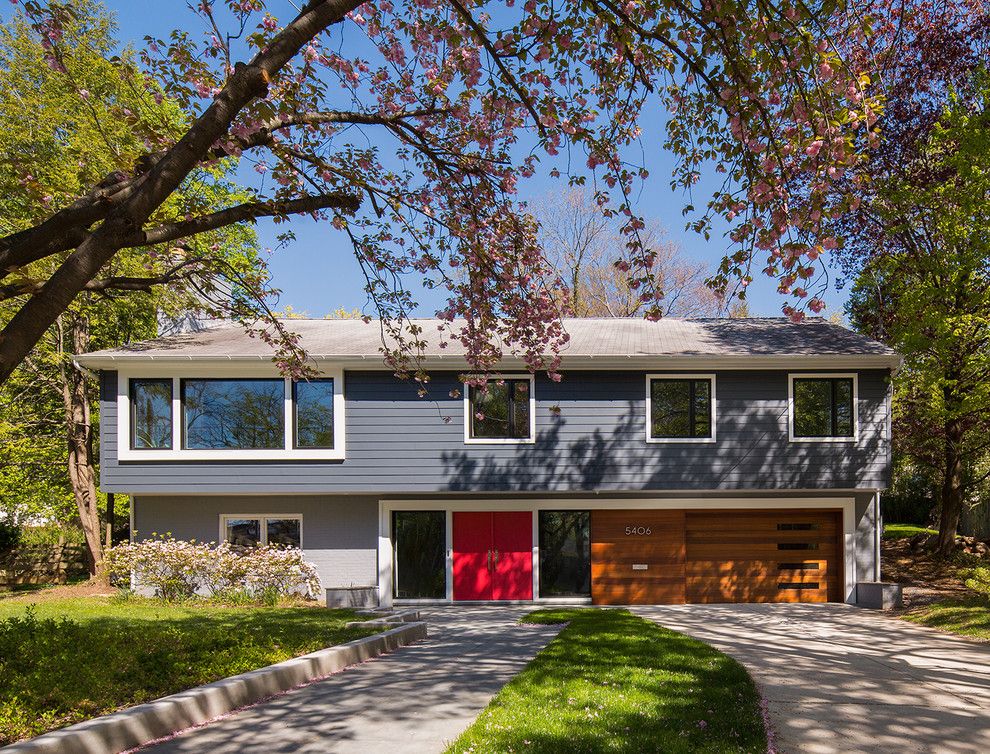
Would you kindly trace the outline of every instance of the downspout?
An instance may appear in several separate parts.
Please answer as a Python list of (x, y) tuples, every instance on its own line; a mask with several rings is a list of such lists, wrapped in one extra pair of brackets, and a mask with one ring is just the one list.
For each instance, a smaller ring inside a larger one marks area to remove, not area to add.
[(882, 521), (880, 500), (882, 495), (879, 490), (874, 493), (874, 545), (875, 549), (874, 554), (874, 581), (881, 582), (881, 546), (883, 522)]

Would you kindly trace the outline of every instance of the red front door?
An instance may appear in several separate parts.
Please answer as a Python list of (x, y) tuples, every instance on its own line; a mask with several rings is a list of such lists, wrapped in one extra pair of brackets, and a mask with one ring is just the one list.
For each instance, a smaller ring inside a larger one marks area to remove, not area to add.
[(453, 512), (453, 600), (532, 600), (532, 512)]

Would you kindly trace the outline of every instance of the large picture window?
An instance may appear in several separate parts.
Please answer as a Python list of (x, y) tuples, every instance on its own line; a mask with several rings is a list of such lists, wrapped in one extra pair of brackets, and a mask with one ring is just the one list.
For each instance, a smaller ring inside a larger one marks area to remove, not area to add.
[(446, 595), (446, 515), (444, 511), (392, 511), (393, 572), (393, 597), (403, 599), (443, 599)]
[(172, 448), (173, 423), (172, 410), (173, 388), (172, 379), (135, 379), (130, 381), (130, 424), (131, 430), (130, 445), (131, 449), (150, 449), (159, 450)]
[(293, 384), (294, 400), (294, 447), (299, 448), (334, 448), (334, 379), (320, 379), (304, 382), (297, 382)]
[(791, 376), (792, 408), (792, 438), (797, 439), (852, 439), (855, 435), (855, 382), (853, 376)]
[(590, 576), (590, 511), (539, 511), (539, 592), (541, 597), (572, 597), (591, 596)]
[(183, 447), (191, 449), (280, 449), (285, 447), (285, 382), (281, 379), (211, 379), (182, 379), (181, 384), (183, 424)]
[(532, 439), (532, 380), (528, 378), (495, 379), (483, 387), (471, 386), (469, 390), (468, 411), (468, 439), (479, 441), (505, 441), (524, 442)]
[(239, 547), (250, 547), (264, 545), (274, 545), (302, 549), (302, 516), (293, 514), (285, 515), (223, 515), (221, 519), (221, 533), (225, 541)]
[(190, 374), (137, 376), (119, 373), (117, 383), (117, 415), (118, 457), (122, 460), (166, 461), (231, 459), (272, 460), (342, 460), (345, 456), (345, 405), (343, 391), (343, 370), (330, 367), (312, 379), (295, 381), (284, 376), (275, 377), (260, 369), (226, 370), (195, 365)]
[(649, 376), (648, 381), (648, 440), (654, 441), (681, 440), (710, 441), (714, 439), (714, 376)]

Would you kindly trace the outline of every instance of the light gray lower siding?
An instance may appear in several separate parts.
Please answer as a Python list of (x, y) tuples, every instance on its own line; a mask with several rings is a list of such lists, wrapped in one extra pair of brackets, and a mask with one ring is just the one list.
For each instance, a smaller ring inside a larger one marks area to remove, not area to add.
[[(306, 558), (316, 564), (325, 587), (369, 586), (378, 584), (378, 496), (248, 495), (198, 495), (138, 495), (134, 501), (134, 523), (138, 539), (157, 534), (171, 533), (175, 538), (214, 542), (219, 536), (220, 514), (257, 513), (297, 513), (303, 516), (303, 542)], [(854, 543), (855, 581), (873, 581), (875, 559), (872, 492), (855, 493), (855, 530)], [(516, 494), (512, 498), (538, 499), (550, 508), (554, 499), (587, 499), (590, 507), (610, 506), (621, 508), (624, 500), (644, 498), (642, 494), (608, 496), (580, 494)], [(801, 507), (801, 499), (811, 500), (817, 497), (848, 497), (849, 493), (836, 493), (825, 490), (818, 493), (766, 492), (727, 493), (712, 499), (713, 508), (726, 499), (781, 497), (794, 502), (794, 507)], [(671, 501), (699, 496), (682, 493), (648, 496)], [(435, 497), (424, 501), (424, 509), (442, 508), (444, 504)], [(443, 496), (450, 500), (485, 499), (481, 495)], [(411, 496), (391, 496), (391, 499), (417, 499)], [(493, 500), (492, 509), (500, 504)]]
[(295, 496), (235, 496), (213, 495), (163, 496), (138, 495), (134, 500), (134, 524), (137, 539), (144, 539), (155, 533), (162, 535), (169, 533), (177, 539), (195, 539), (199, 541), (217, 541), (220, 536), (220, 514), (249, 514), (294, 513), (303, 515), (303, 547), (306, 559), (317, 565), (324, 587), (367, 586), (377, 584), (378, 500), (365, 497)]

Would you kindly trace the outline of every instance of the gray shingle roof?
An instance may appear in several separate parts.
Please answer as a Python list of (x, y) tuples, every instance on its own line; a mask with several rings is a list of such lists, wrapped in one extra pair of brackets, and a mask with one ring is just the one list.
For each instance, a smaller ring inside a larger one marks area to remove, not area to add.
[[(886, 345), (819, 318), (811, 318), (800, 324), (781, 318), (715, 319), (665, 319), (653, 323), (640, 318), (622, 319), (564, 319), (570, 340), (563, 352), (565, 361), (609, 358), (696, 357), (701, 361), (723, 358), (735, 360), (841, 356), (862, 357), (869, 361), (897, 366), (898, 356)], [(80, 356), (78, 360), (85, 366), (104, 367), (113, 362), (138, 360), (235, 359), (271, 358), (272, 348), (257, 338), (250, 337), (240, 326), (226, 325), (217, 328), (156, 339)], [(379, 321), (308, 319), (284, 320), (288, 330), (300, 334), (302, 345), (313, 358), (339, 360), (381, 358), (382, 333)], [(456, 360), (464, 355), (464, 347), (456, 341), (441, 349), (436, 320), (424, 319), (413, 322), (422, 327), (427, 345), (426, 359)]]

